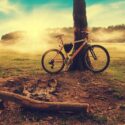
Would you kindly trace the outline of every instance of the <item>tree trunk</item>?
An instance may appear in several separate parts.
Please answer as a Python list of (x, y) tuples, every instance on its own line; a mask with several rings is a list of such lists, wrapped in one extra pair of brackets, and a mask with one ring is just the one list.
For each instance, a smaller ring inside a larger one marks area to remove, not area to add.
[[(83, 33), (80, 32), (83, 31), (87, 31), (87, 26), (88, 26), (87, 22), (86, 9), (86, 5), (85, 0), (73, 0), (74, 4), (73, 2), (74, 8), (73, 12), (74, 24), (74, 38), (75, 42), (77, 40), (83, 39), (84, 38)], [(84, 53), (86, 47), (87, 47), (86, 45), (83, 49), (76, 57), (73, 61), (72, 65), (70, 66), (69, 71), (79, 70), (83, 70), (87, 69), (84, 62)], [(79, 44), (75, 44), (75, 46), (74, 51), (78, 49), (81, 44), (80, 42)]]

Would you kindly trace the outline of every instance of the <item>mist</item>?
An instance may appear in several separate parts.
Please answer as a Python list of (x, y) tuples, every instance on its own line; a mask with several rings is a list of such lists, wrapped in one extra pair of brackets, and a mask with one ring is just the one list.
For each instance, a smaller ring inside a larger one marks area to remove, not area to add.
[[(35, 53), (44, 51), (48, 49), (53, 45), (51, 43), (50, 45), (51, 37), (49, 36), (50, 30), (49, 32), (49, 28), (59, 28), (68, 26), (72, 26), (72, 13), (70, 9), (71, 8), (64, 10), (58, 10), (58, 11), (53, 8), (55, 6), (53, 5), (46, 5), (39, 7), (36, 9), (34, 9), (30, 12), (25, 12), (21, 6), (21, 8), (17, 7), (16, 10), (14, 17), (6, 20), (0, 21), (1, 26), (0, 31), (0, 36), (5, 35), (5, 34), (17, 31), (21, 31), (24, 32), (24, 36), (20, 39), (16, 40), (17, 41), (10, 45), (9, 42), (12, 43), (12, 40), (8, 41), (1, 41), (0, 44), (1, 49), (7, 49), (16, 51), (21, 52)], [(57, 35), (61, 33), (57, 31)], [(64, 19), (68, 19), (69, 20), (68, 22)], [(21, 9), (23, 11), (18, 11)], [(8, 44), (3, 44), (4, 42)]]
[(107, 31), (109, 30), (103, 30), (100, 28), (99, 30), (95, 31), (90, 34), (90, 38), (91, 38), (96, 42), (103, 42), (116, 43), (125, 42), (125, 36), (124, 38), (125, 34), (125, 32), (123, 29), (122, 31), (118, 30), (114, 31), (116, 30), (110, 31), (111, 30)]
[[(25, 33), (25, 35), (20, 39), (13, 40), (7, 41), (0, 41), (0, 49), (13, 50), (13, 51), (29, 53), (39, 53), (45, 51), (54, 46), (55, 46), (54, 42), (51, 45), (51, 41), (56, 41), (56, 39), (52, 39), (49, 35), (50, 32), (49, 29), (56, 28), (68, 27), (72, 27), (73, 26), (72, 7), (67, 8), (57, 9), (57, 6), (61, 7), (60, 5), (56, 4), (50, 4), (42, 5), (35, 7), (31, 10), (26, 11), (24, 6), (17, 3), (15, 4), (10, 3), (9, 0), (3, 0), (1, 1), (0, 2), (0, 13), (1, 11), (3, 15), (4, 13), (5, 18), (0, 20), (0, 37), (5, 34), (17, 31), (21, 31)], [(102, 4), (96, 4), (87, 7), (87, 11), (88, 23), (90, 27), (97, 26), (101, 27), (110, 25), (114, 25), (125, 22), (124, 11), (124, 7), (125, 1), (121, 2), (112, 3), (107, 6), (106, 6)], [(123, 38), (124, 37), (124, 33), (122, 31), (118, 31), (106, 32), (103, 30), (101, 30), (90, 34), (96, 41), (106, 42), (107, 41), (111, 42), (112, 41), (116, 41)], [(59, 34), (63, 32), (57, 30), (53, 30), (54, 34)], [(69, 38), (69, 41), (73, 39), (72, 34)], [(120, 18), (115, 18), (118, 17)]]

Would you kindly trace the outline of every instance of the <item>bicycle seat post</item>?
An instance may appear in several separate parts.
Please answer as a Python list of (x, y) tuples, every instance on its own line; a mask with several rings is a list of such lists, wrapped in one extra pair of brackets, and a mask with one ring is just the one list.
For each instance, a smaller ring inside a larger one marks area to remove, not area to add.
[(62, 36), (60, 36), (60, 40), (62, 45), (64, 45), (64, 44)]
[(62, 36), (59, 36), (57, 37), (62, 45), (64, 45)]

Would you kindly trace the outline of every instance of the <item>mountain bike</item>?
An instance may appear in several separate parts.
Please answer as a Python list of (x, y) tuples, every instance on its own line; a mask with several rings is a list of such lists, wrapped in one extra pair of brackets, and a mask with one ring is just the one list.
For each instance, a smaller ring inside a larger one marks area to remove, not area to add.
[[(102, 46), (98, 45), (90, 45), (88, 42), (88, 32), (82, 31), (83, 35), (85, 36), (84, 39), (79, 40), (72, 43), (66, 44), (64, 44), (63, 37), (64, 35), (62, 34), (55, 36), (59, 41), (60, 43), (59, 47), (61, 48), (59, 49), (52, 49), (45, 52), (42, 57), (41, 62), (43, 69), (48, 73), (53, 74), (61, 72), (64, 68), (65, 66), (65, 70), (69, 70), (68, 69), (73, 62), (74, 58), (79, 54), (82, 49), (84, 49), (85, 44), (86, 45), (88, 46), (84, 52), (84, 54), (83, 59), (87, 68), (91, 71), (95, 73), (99, 73), (102, 72), (107, 69), (110, 63), (110, 56), (107, 50), (107, 49)], [(80, 42), (80, 45), (76, 51), (74, 51), (74, 48), (76, 44), (79, 44)], [(65, 57), (64, 55), (65, 52)], [(72, 53), (71, 51), (72, 49)], [(88, 60), (89, 58), (89, 62)]]

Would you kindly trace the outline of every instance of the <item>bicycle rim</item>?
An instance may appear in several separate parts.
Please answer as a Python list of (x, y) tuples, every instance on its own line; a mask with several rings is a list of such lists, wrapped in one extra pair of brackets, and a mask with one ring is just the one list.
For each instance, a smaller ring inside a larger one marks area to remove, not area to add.
[(60, 50), (53, 49), (48, 51), (43, 55), (42, 60), (42, 66), (45, 71), (52, 74), (57, 73), (59, 73), (64, 67), (64, 54), (63, 56), (62, 52), (58, 51)]
[(89, 47), (86, 52), (85, 59), (86, 65), (88, 68), (90, 70), (96, 73), (103, 72), (109, 65), (110, 61), (110, 57), (108, 51), (103, 47), (98, 45), (94, 45), (90, 47)]

